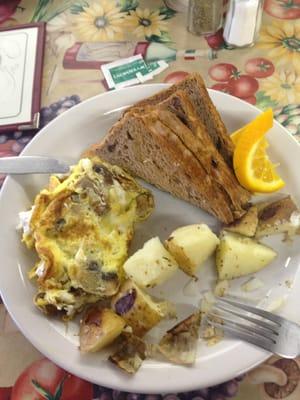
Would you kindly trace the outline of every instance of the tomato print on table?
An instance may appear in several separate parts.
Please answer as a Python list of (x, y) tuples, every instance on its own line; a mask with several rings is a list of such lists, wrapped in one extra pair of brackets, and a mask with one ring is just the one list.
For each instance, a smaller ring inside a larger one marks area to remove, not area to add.
[(8, 387), (6, 388), (0, 388), (0, 400), (10, 400), (11, 398), (11, 394), (12, 388)]
[(208, 71), (209, 76), (214, 80), (220, 82), (228, 82), (238, 71), (237, 69), (234, 65), (230, 64), (222, 63), (218, 63), (220, 64), (213, 65)]
[(257, 101), (256, 96), (252, 95), (253, 96), (246, 97), (241, 99), (253, 105), (256, 105)]
[(261, 57), (257, 57), (257, 58), (250, 59), (246, 62), (245, 67), (245, 72), (249, 75), (256, 78), (265, 78), (270, 76), (274, 73), (275, 69), (274, 65), (271, 61)]
[(15, 19), (11, 17), (13, 16), (15, 12), (21, 1), (22, 0), (8, 0), (10, 1), (4, 0), (0, 0), (0, 28), (5, 23), (9, 21), (12, 25), (15, 20)]
[(42, 358), (28, 366), (18, 378), (12, 387), (0, 389), (0, 400), (104, 400), (225, 400), (233, 397), (238, 393), (240, 384), (245, 376), (241, 376), (216, 386), (204, 389), (195, 390), (191, 392), (183, 393), (159, 395), (150, 395), (124, 392), (117, 390), (110, 389), (90, 383), (64, 371), (46, 358)]
[(223, 36), (223, 27), (216, 32), (216, 33), (209, 35), (205, 36), (205, 39), (209, 47), (215, 50), (219, 50), (226, 47), (226, 45)]
[(232, 93), (227, 83), (218, 83), (213, 85), (212, 84), (211, 89), (212, 89), (220, 91), (228, 94), (232, 94)]
[(45, 358), (32, 363), (27, 369), (26, 368), (16, 381), (12, 389), (10, 400), (91, 400), (93, 397), (93, 385), (90, 383), (68, 373)]
[(217, 63), (209, 68), (208, 73), (211, 79), (217, 82), (222, 82), (211, 86), (212, 89), (218, 90), (235, 96), (253, 105), (257, 104), (257, 93), (259, 89), (259, 79), (267, 78), (274, 74), (275, 67), (271, 60), (261, 57), (257, 57), (246, 60), (244, 67), (245, 74), (239, 70), (235, 65), (228, 63)]
[(189, 74), (188, 72), (184, 71), (176, 71), (167, 75), (164, 80), (164, 83), (173, 84), (178, 82), (182, 80), (188, 76)]
[(248, 75), (240, 74), (235, 74), (228, 82), (228, 86), (234, 96), (244, 99), (254, 95), (257, 91), (259, 87), (258, 81), (254, 78)]
[(283, 19), (296, 19), (300, 18), (300, 0), (265, 0), (264, 5), (264, 11), (271, 16), (276, 18)]
[(252, 104), (256, 103), (255, 93), (256, 93), (259, 87), (259, 83), (254, 77), (250, 75), (242, 74), (242, 72), (238, 71), (237, 67), (232, 64), (226, 63), (219, 63), (214, 65), (209, 69), (208, 73), (211, 79), (221, 83), (212, 85), (211, 88), (217, 90), (227, 93), (242, 99)]

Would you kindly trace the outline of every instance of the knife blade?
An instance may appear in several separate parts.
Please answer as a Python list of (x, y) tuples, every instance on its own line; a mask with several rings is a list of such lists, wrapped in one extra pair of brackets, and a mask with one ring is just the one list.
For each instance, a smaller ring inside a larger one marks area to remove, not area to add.
[(67, 164), (59, 160), (47, 157), (39, 156), (21, 156), (17, 157), (6, 157), (0, 158), (0, 173), (12, 175), (17, 174), (40, 174), (63, 173), (68, 173), (70, 168)]

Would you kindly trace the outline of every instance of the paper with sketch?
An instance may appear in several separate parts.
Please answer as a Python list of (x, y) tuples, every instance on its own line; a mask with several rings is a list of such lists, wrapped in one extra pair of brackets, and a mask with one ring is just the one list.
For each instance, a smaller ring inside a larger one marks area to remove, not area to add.
[(29, 28), (5, 31), (0, 32), (0, 125), (8, 125), (25, 123), (31, 121), (32, 117), (32, 104), (37, 43), (38, 35), (38, 27), (31, 27)]

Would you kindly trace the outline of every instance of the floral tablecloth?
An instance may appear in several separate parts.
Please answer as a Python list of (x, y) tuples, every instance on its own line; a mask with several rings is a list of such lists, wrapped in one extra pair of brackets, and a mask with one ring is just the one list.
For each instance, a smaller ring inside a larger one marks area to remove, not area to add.
[[(108, 89), (100, 69), (102, 63), (141, 52), (146, 60), (163, 59), (169, 63), (169, 67), (150, 82), (176, 82), (190, 72), (198, 71), (203, 75), (208, 87), (227, 92), (263, 109), (272, 107), (277, 120), (285, 126), (296, 139), (300, 138), (300, 0), (265, 0), (263, 22), (258, 43), (250, 49), (232, 49), (223, 42), (222, 30), (208, 37), (197, 37), (187, 32), (185, 26), (186, 0), (95, 0), (21, 0), (0, 0), (0, 27), (10, 26), (28, 22), (47, 21), (46, 47), (42, 87), (42, 103), (41, 118), (43, 126), (58, 115), (83, 100)], [(0, 303), (0, 400), (21, 400), (46, 399), (50, 400), (129, 399), (133, 400), (142, 398), (154, 400), (162, 397), (166, 400), (186, 399), (203, 400), (223, 400), (230, 397), (237, 400), (300, 399), (300, 359), (288, 360), (272, 357), (269, 361), (247, 374), (215, 387), (184, 393), (145, 396), (132, 393), (124, 393), (93, 385), (67, 373), (42, 356), (22, 335), (13, 323), (4, 307)], [(0, 156), (17, 155), (37, 132), (8, 132), (0, 135)]]

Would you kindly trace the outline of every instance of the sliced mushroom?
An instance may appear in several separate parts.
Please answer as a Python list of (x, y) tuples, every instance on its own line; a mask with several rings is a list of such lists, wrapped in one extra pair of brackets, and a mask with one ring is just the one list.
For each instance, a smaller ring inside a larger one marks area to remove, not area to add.
[(69, 275), (71, 280), (74, 287), (82, 288), (85, 292), (102, 296), (107, 297), (114, 295), (118, 291), (119, 285), (119, 278), (116, 273), (104, 272), (102, 269), (102, 262), (98, 259), (90, 259), (86, 256), (81, 247), (75, 255), (75, 261), (71, 268), (69, 268)]

